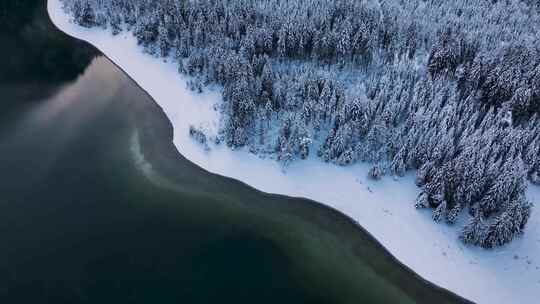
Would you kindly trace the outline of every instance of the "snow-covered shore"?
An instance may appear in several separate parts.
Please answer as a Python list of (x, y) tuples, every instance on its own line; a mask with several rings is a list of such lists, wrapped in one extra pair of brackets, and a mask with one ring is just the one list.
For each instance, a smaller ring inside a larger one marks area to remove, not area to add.
[[(363, 226), (403, 263), (428, 280), (473, 301), (481, 303), (535, 303), (540, 295), (540, 211), (534, 210), (524, 236), (501, 248), (489, 251), (465, 246), (457, 240), (457, 229), (443, 224), (436, 224), (430, 219), (431, 212), (414, 210), (413, 203), (419, 189), (414, 185), (412, 173), (396, 181), (388, 177), (378, 182), (372, 182), (366, 178), (368, 166), (363, 164), (346, 167), (340, 167), (324, 163), (315, 158), (294, 162), (285, 173), (276, 161), (268, 159), (264, 160), (244, 150), (233, 151), (222, 145), (214, 148), (207, 152), (188, 136), (189, 125), (216, 129), (219, 117), (213, 106), (221, 101), (219, 92), (196, 94), (186, 89), (186, 79), (177, 73), (176, 66), (145, 54), (128, 32), (113, 37), (108, 31), (97, 29), (86, 29), (69, 22), (69, 17), (61, 8), (60, 0), (48, 0), (48, 11), (55, 25), (68, 34), (91, 43), (98, 48), (146, 90), (163, 109), (174, 127), (174, 144), (185, 157), (208, 171), (240, 180), (262, 191), (309, 198), (321, 202), (341, 211)], [(535, 202), (540, 202), (540, 187), (530, 187), (529, 198)]]

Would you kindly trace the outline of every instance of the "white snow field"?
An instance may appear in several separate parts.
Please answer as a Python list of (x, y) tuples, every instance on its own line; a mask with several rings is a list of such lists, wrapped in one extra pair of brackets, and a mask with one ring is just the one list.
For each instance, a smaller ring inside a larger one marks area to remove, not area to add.
[[(207, 129), (216, 129), (219, 117), (213, 106), (220, 101), (220, 93), (216, 90), (210, 93), (196, 94), (186, 88), (186, 78), (178, 73), (175, 65), (143, 53), (130, 32), (114, 36), (104, 29), (86, 29), (70, 22), (70, 18), (62, 9), (60, 0), (48, 0), (48, 10), (53, 23), (65, 33), (88, 42), (95, 46), (121, 68), (152, 96), (169, 118), (174, 128), (174, 144), (182, 155), (199, 166), (213, 173), (238, 179), (261, 191), (309, 198), (335, 208), (356, 221), (367, 230), (399, 260), (427, 280), (478, 303), (540, 303), (540, 210), (534, 210), (524, 235), (505, 247), (489, 250), (465, 246), (457, 238), (459, 229), (443, 224), (437, 224), (432, 221), (430, 211), (419, 211), (414, 208), (414, 201), (419, 190), (414, 184), (413, 172), (396, 181), (388, 176), (376, 183), (367, 179), (368, 164), (343, 167), (327, 164), (315, 158), (293, 162), (285, 172), (275, 160), (262, 159), (244, 150), (231, 150), (225, 146), (212, 146), (208, 152), (188, 136), (189, 125), (203, 126)], [(540, 203), (540, 187), (531, 186), (528, 195), (533, 202)]]

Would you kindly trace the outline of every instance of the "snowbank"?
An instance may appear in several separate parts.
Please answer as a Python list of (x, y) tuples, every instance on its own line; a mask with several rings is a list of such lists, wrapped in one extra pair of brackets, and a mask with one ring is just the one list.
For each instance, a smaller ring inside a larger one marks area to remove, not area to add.
[[(427, 280), (450, 290), (464, 297), (480, 303), (536, 303), (540, 294), (540, 211), (534, 210), (524, 236), (505, 247), (489, 251), (465, 246), (457, 240), (458, 230), (443, 224), (435, 224), (431, 219), (429, 211), (416, 211), (412, 203), (420, 190), (414, 185), (412, 174), (395, 181), (388, 177), (378, 182), (372, 182), (365, 177), (369, 166), (360, 164), (344, 168), (326, 164), (314, 158), (295, 162), (284, 172), (274, 160), (261, 159), (243, 150), (233, 151), (223, 146), (214, 147), (208, 152), (189, 137), (189, 126), (193, 125), (213, 129), (217, 128), (218, 115), (213, 106), (221, 100), (219, 92), (196, 94), (186, 89), (186, 79), (177, 73), (176, 66), (145, 54), (130, 34), (126, 33), (115, 36), (101, 29), (86, 29), (69, 22), (69, 16), (62, 11), (60, 0), (48, 0), (48, 11), (55, 25), (68, 34), (87, 41), (94, 45), (119, 66), (150, 94), (163, 109), (174, 127), (174, 144), (185, 157), (208, 171), (240, 180), (262, 191), (309, 198), (334, 207), (355, 220), (369, 231), (397, 258)], [(540, 188), (531, 186), (529, 197), (536, 202), (540, 202)]]

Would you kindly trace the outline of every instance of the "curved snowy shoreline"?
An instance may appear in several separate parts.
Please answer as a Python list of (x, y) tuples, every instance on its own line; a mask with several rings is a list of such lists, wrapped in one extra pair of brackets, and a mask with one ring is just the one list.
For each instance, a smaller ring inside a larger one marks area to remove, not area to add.
[[(51, 19), (56, 26), (67, 34), (86, 41), (97, 47), (147, 91), (162, 108), (172, 123), (174, 130), (174, 143), (181, 154), (191, 161), (210, 172), (238, 179), (262, 191), (309, 198), (321, 202), (338, 210), (355, 220), (367, 230), (400, 261), (424, 278), (475, 302), (483, 303), (536, 302), (540, 285), (540, 212), (534, 211), (523, 237), (500, 249), (490, 251), (467, 247), (458, 242), (456, 228), (433, 223), (428, 212), (419, 212), (413, 208), (413, 202), (419, 190), (414, 184), (411, 173), (397, 182), (388, 177), (378, 182), (371, 182), (366, 177), (368, 166), (363, 164), (345, 167), (326, 164), (315, 158), (294, 162), (284, 173), (280, 165), (269, 159), (263, 160), (244, 150), (233, 151), (223, 146), (213, 147), (209, 153), (188, 136), (189, 125), (203, 125), (207, 128), (217, 128), (218, 115), (213, 106), (221, 101), (219, 92), (195, 94), (186, 89), (186, 79), (178, 74), (175, 65), (144, 54), (130, 34), (124, 33), (114, 37), (107, 31), (99, 29), (86, 29), (69, 22), (69, 17), (62, 11), (60, 0), (48, 0), (48, 9)], [(540, 197), (540, 189), (531, 187), (528, 194), (533, 201), (538, 202)]]

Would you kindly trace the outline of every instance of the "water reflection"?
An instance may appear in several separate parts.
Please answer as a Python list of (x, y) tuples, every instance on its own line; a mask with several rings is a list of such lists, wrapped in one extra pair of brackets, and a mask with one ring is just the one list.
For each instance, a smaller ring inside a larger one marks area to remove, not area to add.
[[(103, 57), (96, 57), (91, 63), (82, 75), (73, 83), (65, 86), (60, 92), (38, 106), (27, 114), (32, 123), (43, 126), (66, 115), (61, 121), (64, 126), (66, 132), (72, 131), (76, 134), (76, 129), (92, 118), (101, 113), (107, 107), (109, 103), (114, 102), (114, 97), (125, 84), (129, 80), (125, 77), (119, 77), (121, 74), (116, 67), (112, 65)], [(69, 116), (65, 114), (69, 112)]]
[[(0, 168), (4, 172), (11, 173), (14, 177), (18, 176), (24, 180), (11, 179), (0, 187), (16, 188), (16, 186), (39, 181), (46, 178), (51, 166), (60, 161), (59, 158), (73, 139), (81, 135), (81, 129), (87, 127), (98, 116), (104, 111), (128, 80), (126, 77), (119, 77), (120, 73), (117, 68), (112, 65), (101, 56), (92, 61), (84, 73), (71, 83), (51, 85), (54, 89), (54, 93), (35, 86), (21, 88), (21, 86), (13, 86), (13, 90), (34, 90), (34, 103), (3, 128), (0, 147), (3, 157)], [(8, 97), (23, 103), (26, 100), (15, 99), (21, 95), (16, 94)], [(20, 151), (30, 151), (35, 152), (31, 156)], [(29, 174), (20, 174), (21, 170)]]

